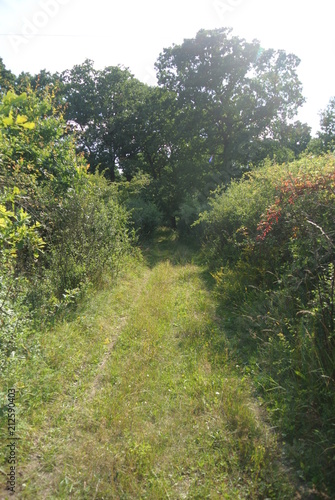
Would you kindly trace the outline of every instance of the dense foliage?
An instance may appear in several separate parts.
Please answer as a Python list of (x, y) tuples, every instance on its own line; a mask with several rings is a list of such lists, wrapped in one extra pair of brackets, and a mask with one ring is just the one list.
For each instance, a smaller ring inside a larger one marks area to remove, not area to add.
[(330, 489), (334, 488), (332, 466), (334, 451), (330, 445), (334, 440), (335, 338), (334, 334), (335, 238), (334, 224), (335, 210), (335, 157), (331, 154), (319, 157), (305, 157), (289, 164), (275, 165), (270, 163), (244, 176), (240, 182), (234, 182), (223, 192), (219, 191), (211, 201), (211, 210), (202, 214), (200, 220), (206, 235), (205, 252), (216, 281), (216, 290), (221, 303), (230, 308), (235, 341), (245, 361), (244, 370), (248, 373), (253, 372), (270, 411), (299, 460), (302, 476), (321, 487), (324, 480)]
[(2, 368), (8, 365), (10, 356), (14, 359), (26, 356), (30, 348), (34, 351), (37, 347), (30, 336), (34, 323), (50, 319), (65, 304), (72, 301), (88, 283), (95, 283), (103, 278), (104, 273), (116, 273), (122, 261), (122, 255), (129, 250), (130, 244), (127, 213), (119, 204), (116, 188), (98, 175), (88, 176), (86, 163), (76, 155), (74, 137), (67, 134), (67, 126), (59, 111), (53, 107), (52, 96), (46, 94), (43, 99), (31, 92), (18, 95), (9, 90), (3, 97), (0, 109), (0, 256), (1, 278), (0, 298), (1, 302), (0, 317), (1, 324), (0, 361)]
[[(304, 101), (297, 73), (299, 58), (283, 51), (263, 50), (258, 42), (249, 43), (235, 36), (227, 28), (209, 31), (201, 30), (194, 39), (185, 40), (183, 44), (164, 50), (157, 60), (158, 88), (145, 85), (136, 79), (126, 68), (110, 67), (97, 71), (89, 60), (55, 77), (58, 99), (66, 105), (66, 118), (78, 137), (78, 151), (83, 151), (92, 171), (99, 167), (113, 181), (124, 177), (129, 181), (140, 171), (149, 175), (152, 181), (145, 195), (164, 214), (165, 222), (175, 225), (185, 205), (197, 207), (203, 204), (213, 186), (229, 181), (268, 156), (287, 160), (296, 158), (310, 141), (310, 127), (299, 122), (289, 123)], [(40, 81), (48, 81), (44, 73)]]
[(161, 224), (170, 225), (185, 237), (204, 238), (204, 255), (215, 279), (217, 299), (225, 312), (235, 354), (244, 360), (244, 374), (252, 374), (271, 414), (298, 461), (302, 477), (331, 493), (335, 491), (333, 473), (335, 350), (335, 236), (334, 227), (335, 205), (335, 97), (320, 114), (320, 132), (311, 140), (311, 127), (294, 119), (304, 100), (297, 72), (300, 59), (281, 50), (263, 49), (258, 41), (247, 42), (224, 28), (210, 31), (202, 30), (195, 37), (163, 50), (156, 63), (158, 86), (150, 87), (137, 80), (128, 69), (119, 66), (96, 70), (91, 60), (54, 76), (44, 70), (37, 75), (22, 73), (16, 77), (0, 62), (0, 369), (12, 374), (28, 356), (40, 355), (33, 331), (57, 316), (91, 284), (102, 284), (105, 275), (115, 276), (131, 246), (132, 234), (147, 240)]

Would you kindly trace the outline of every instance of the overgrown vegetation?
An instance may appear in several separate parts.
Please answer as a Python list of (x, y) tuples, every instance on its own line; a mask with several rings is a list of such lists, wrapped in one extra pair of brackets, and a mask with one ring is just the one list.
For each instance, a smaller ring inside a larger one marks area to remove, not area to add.
[[(38, 438), (46, 457), (42, 465), (52, 474), (53, 494), (62, 499), (73, 493), (89, 499), (99, 494), (156, 498), (172, 495), (176, 497), (290, 498), (296, 488), (281, 465), (275, 436), (267, 432), (264, 441), (265, 417), (250, 409), (251, 387), (256, 387), (300, 477), (322, 496), (334, 496), (335, 270), (335, 161), (334, 156), (335, 98), (321, 114), (320, 131), (312, 140), (310, 126), (293, 119), (304, 100), (297, 72), (299, 58), (280, 50), (262, 49), (258, 41), (248, 42), (223, 29), (202, 30), (193, 38), (163, 50), (156, 63), (158, 86), (153, 88), (138, 81), (127, 68), (109, 67), (97, 71), (90, 60), (60, 74), (14, 75), (0, 62), (0, 365), (3, 384), (21, 391), (22, 432), (52, 420), (51, 434), (59, 425), (69, 441), (71, 433), (66, 419), (55, 417), (68, 390), (76, 398), (79, 375), (83, 378), (80, 426), (87, 442), (99, 441), (99, 451), (113, 471), (113, 481), (97, 453), (91, 470), (86, 461), (87, 449), (79, 446), (78, 457), (70, 446), (65, 453), (68, 467), (73, 457), (80, 470), (89, 469), (79, 479), (54, 469), (59, 443)], [(119, 311), (114, 319), (106, 315), (101, 333), (94, 324), (72, 319), (73, 335), (58, 324), (104, 284), (114, 284), (136, 242), (149, 257), (150, 271), (138, 260), (130, 266), (136, 277), (127, 275), (142, 298), (133, 296), (129, 321), (115, 353), (106, 322), (124, 318), (117, 301), (126, 309), (125, 299), (112, 290), (110, 309)], [(110, 398), (101, 399), (101, 412), (84, 404), (88, 389), (93, 402), (100, 376), (93, 373), (106, 345), (115, 365), (111, 366), (114, 379), (106, 375), (106, 391), (116, 392), (117, 418), (132, 404), (141, 411), (134, 432), (129, 423), (110, 416)], [(199, 262), (191, 247), (204, 242), (203, 256), (214, 278), (217, 309), (201, 289), (199, 270), (188, 262)], [(177, 397), (160, 397), (153, 385), (145, 386), (146, 359), (159, 386)], [(188, 464), (178, 457), (179, 444), (170, 430), (188, 424), (180, 451), (192, 457)], [(152, 432), (142, 435), (143, 415), (152, 423), (159, 420), (164, 438)], [(110, 458), (106, 422), (113, 428), (115, 460)], [(151, 240), (162, 224), (174, 229), (161, 231), (159, 248)], [(44, 402), (51, 404), (41, 418), (34, 415)], [(1, 393), (0, 415), (6, 415), (5, 393)], [(23, 453), (30, 460), (33, 436)], [(72, 401), (66, 401), (73, 417), (78, 413)], [(174, 420), (171, 429), (160, 413)], [(191, 410), (191, 417), (181, 410), (182, 403)], [(172, 372), (175, 363), (186, 376)], [(137, 282), (136, 272), (150, 280)], [(31, 483), (27, 494), (39, 493)], [(94, 478), (101, 473), (103, 478), (93, 487)], [(163, 458), (165, 451), (177, 467)], [(32, 373), (33, 389), (26, 389)]]
[(277, 165), (270, 163), (245, 175), (241, 181), (232, 183), (224, 192), (218, 192), (211, 202), (211, 211), (202, 214), (200, 219), (206, 234), (205, 254), (211, 266), (216, 283), (216, 292), (226, 313), (233, 342), (244, 361), (244, 373), (252, 373), (274, 422), (278, 425), (284, 441), (288, 443), (301, 471), (301, 476), (322, 488), (326, 484), (330, 492), (334, 491), (333, 463), (334, 457), (334, 385), (335, 381), (334, 336), (334, 271), (335, 161), (334, 154), (319, 157), (305, 157), (289, 164)]
[[(213, 356), (211, 344), (221, 329), (215, 315), (215, 301), (202, 280), (203, 269), (189, 262), (194, 254), (170, 230), (158, 231), (147, 255), (150, 267), (145, 262), (130, 260), (117, 285), (111, 290), (104, 290), (87, 299), (67, 321), (39, 334), (41, 357), (30, 358), (10, 382), (20, 381), (18, 392), (18, 432), (22, 439), (18, 448), (21, 460), (17, 489), (18, 498), (147, 498), (153, 500), (167, 498), (292, 498), (297, 487), (282, 459), (275, 435), (264, 421), (260, 404), (253, 400), (248, 379), (242, 380), (234, 368), (227, 350)], [(29, 373), (29, 384), (25, 383)]]
[(66, 133), (66, 125), (59, 111), (53, 107), (52, 97), (47, 94), (42, 100), (32, 92), (18, 96), (10, 90), (4, 97), (0, 110), (0, 154), (1, 158), (0, 175), (1, 196), (0, 215), (1, 238), (0, 243), (1, 285), (0, 293), (1, 299), (0, 319), (2, 327), (0, 350), (0, 364), (5, 373), (38, 349), (33, 333), (35, 327), (50, 320), (67, 304), (73, 301), (89, 283), (96, 283), (103, 280), (103, 273), (116, 274), (122, 262), (122, 256), (131, 249), (126, 210), (119, 205), (116, 187), (108, 184), (104, 177), (87, 175), (84, 159), (76, 156), (74, 139)]

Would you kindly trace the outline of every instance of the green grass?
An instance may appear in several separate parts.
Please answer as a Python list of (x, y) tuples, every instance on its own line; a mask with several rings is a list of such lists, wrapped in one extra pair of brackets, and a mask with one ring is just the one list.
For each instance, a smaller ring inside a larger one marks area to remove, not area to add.
[[(19, 461), (17, 483), (17, 498), (52, 499), (185, 499), (294, 498), (294, 487), (290, 473), (284, 465), (274, 432), (270, 429), (252, 392), (248, 378), (243, 379), (234, 368), (216, 312), (216, 304), (203, 279), (204, 269), (192, 262), (193, 252), (185, 245), (179, 244), (173, 232), (160, 231), (151, 249), (144, 251), (147, 261), (132, 261), (116, 286), (94, 294), (79, 307), (73, 317), (40, 336), (41, 353), (23, 364), (8, 385), (17, 387), (17, 433), (22, 438), (17, 451)], [(222, 348), (213, 355), (212, 339), (222, 337)]]

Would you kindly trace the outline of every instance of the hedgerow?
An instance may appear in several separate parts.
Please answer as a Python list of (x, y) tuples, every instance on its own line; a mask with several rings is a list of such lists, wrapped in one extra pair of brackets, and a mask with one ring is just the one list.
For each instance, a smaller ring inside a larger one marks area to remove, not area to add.
[(218, 191), (211, 201), (211, 210), (201, 214), (199, 221), (203, 226), (205, 233), (204, 253), (216, 282), (216, 292), (220, 303), (231, 310), (232, 339), (244, 361), (244, 371), (255, 374), (254, 379), (267, 404), (271, 417), (281, 429), (283, 440), (287, 442), (299, 464), (302, 476), (319, 487), (326, 484), (330, 491), (335, 491), (334, 475), (335, 403), (335, 336), (334, 329), (335, 301), (335, 156), (330, 154), (316, 157), (307, 156), (288, 164), (274, 165), (269, 162), (248, 174), (239, 182), (233, 182), (224, 191)]
[(16, 95), (12, 90), (3, 96), (0, 106), (0, 339), (0, 365), (3, 374), (10, 372), (29, 355), (39, 351), (34, 336), (34, 329), (54, 319), (56, 314), (67, 305), (75, 301), (89, 284), (101, 284), (105, 275), (116, 276), (124, 256), (130, 251), (131, 243), (127, 211), (120, 205), (118, 191), (101, 176), (87, 174), (87, 166), (82, 157), (76, 154), (74, 137), (67, 133), (67, 127), (60, 110), (53, 107), (53, 97), (46, 92), (44, 98), (39, 98), (32, 92)]

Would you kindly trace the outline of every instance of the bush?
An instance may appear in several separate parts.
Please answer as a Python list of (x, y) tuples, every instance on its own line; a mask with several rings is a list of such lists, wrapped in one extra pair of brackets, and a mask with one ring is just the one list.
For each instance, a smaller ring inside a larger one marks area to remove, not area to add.
[(162, 222), (162, 214), (155, 204), (151, 201), (148, 201), (141, 197), (137, 196), (130, 199), (127, 204), (127, 207), (131, 214), (131, 219), (134, 229), (141, 239), (152, 235), (156, 228), (160, 226)]
[[(104, 273), (114, 277), (131, 246), (131, 239), (128, 227), (128, 213), (120, 206), (118, 190), (99, 175), (90, 176), (82, 158), (76, 155), (74, 138), (66, 134), (66, 126), (61, 115), (52, 105), (52, 98), (46, 94), (41, 100), (33, 93), (17, 96), (9, 91), (0, 105), (0, 277), (0, 366), (8, 368), (11, 352), (24, 359), (28, 348), (28, 337), (34, 326), (49, 320), (55, 312), (78, 298), (85, 285), (101, 283)], [(36, 347), (32, 338), (29, 349), (30, 353)]]
[(239, 337), (239, 351), (245, 361), (257, 374), (255, 379), (268, 404), (269, 411), (286, 436), (301, 467), (303, 476), (320, 487), (326, 482), (330, 492), (335, 490), (332, 444), (335, 439), (335, 335), (334, 331), (335, 251), (335, 159), (332, 154), (318, 157), (305, 157), (289, 164), (275, 165), (268, 164), (244, 176), (240, 182), (233, 182), (226, 190), (217, 192), (211, 203), (211, 210), (202, 214), (199, 220), (205, 231), (204, 253), (215, 277), (217, 294), (223, 306), (235, 312), (234, 327)]
[(202, 234), (199, 226), (194, 226), (195, 221), (197, 220), (201, 211), (208, 207), (208, 203), (201, 203), (194, 195), (193, 197), (189, 196), (181, 205), (177, 213), (177, 228), (180, 235), (185, 237), (200, 238)]

